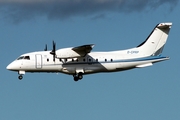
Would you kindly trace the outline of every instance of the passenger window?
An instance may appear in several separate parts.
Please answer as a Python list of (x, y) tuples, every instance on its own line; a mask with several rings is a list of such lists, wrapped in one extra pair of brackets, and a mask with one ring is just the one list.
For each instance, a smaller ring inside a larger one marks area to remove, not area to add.
[(111, 59), (111, 62), (113, 62), (113, 59)]
[(98, 62), (98, 59), (96, 59), (96, 62)]
[(49, 62), (49, 59), (47, 57), (47, 62)]
[(107, 59), (105, 59), (105, 62), (107, 62)]

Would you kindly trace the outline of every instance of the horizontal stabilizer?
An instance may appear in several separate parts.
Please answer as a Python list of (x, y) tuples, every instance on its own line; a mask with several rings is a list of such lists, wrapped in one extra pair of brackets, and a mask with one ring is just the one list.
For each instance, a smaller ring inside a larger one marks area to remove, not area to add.
[(172, 26), (172, 23), (161, 23), (156, 27), (158, 28), (162, 28), (163, 29), (168, 28)]

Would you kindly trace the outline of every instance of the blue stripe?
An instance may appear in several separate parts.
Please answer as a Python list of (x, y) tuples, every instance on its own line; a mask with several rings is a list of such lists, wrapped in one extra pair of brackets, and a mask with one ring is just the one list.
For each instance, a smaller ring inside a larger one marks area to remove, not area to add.
[(155, 56), (151, 56), (149, 57), (138, 58), (132, 59), (125, 59), (121, 60), (123, 59), (110, 61), (105, 61), (91, 62), (77, 62), (73, 61), (75, 62), (64, 63), (63, 65), (68, 65), (83, 64), (98, 64), (107, 63), (111, 63), (126, 62), (133, 62), (144, 61), (155, 60), (160, 59), (164, 59), (168, 57)]
[(117, 61), (122, 62), (129, 62), (140, 61), (144, 61), (151, 60), (164, 59), (168, 57), (155, 56), (151, 56), (151, 57), (137, 58), (133, 59), (119, 60)]

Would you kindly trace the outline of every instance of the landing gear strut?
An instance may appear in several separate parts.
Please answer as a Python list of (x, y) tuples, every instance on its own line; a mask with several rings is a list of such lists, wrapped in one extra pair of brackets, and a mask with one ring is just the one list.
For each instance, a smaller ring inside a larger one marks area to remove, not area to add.
[(83, 73), (81, 72), (75, 75), (73, 75), (74, 79), (74, 81), (77, 81), (82, 79), (83, 77)]

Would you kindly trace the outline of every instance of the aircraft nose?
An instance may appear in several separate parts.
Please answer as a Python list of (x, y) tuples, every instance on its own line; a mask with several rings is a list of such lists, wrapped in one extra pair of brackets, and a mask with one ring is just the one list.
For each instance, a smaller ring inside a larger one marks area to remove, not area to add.
[(6, 68), (7, 70), (11, 70), (12, 68), (12, 64), (9, 64)]
[(16, 70), (17, 68), (15, 64), (14, 63), (14, 62), (10, 63), (6, 68), (8, 70)]

